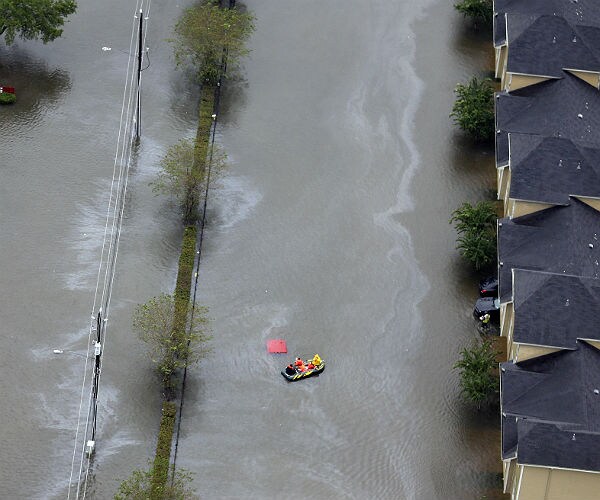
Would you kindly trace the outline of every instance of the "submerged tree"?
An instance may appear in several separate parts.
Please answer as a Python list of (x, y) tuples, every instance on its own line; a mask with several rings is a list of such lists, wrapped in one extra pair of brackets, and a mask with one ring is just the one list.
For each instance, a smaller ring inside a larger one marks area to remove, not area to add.
[[(152, 467), (149, 471), (135, 470), (128, 479), (122, 482), (118, 492), (113, 499), (117, 500), (145, 500), (155, 497), (152, 481), (154, 474)], [(190, 500), (199, 498), (190, 486), (193, 478), (192, 474), (185, 470), (171, 468), (173, 482), (167, 481), (160, 493), (161, 500)]]
[(463, 257), (472, 263), (477, 270), (494, 261), (496, 257), (496, 213), (493, 204), (490, 202), (482, 201), (473, 206), (469, 203), (464, 203), (457, 209), (453, 212), (449, 222), (454, 224), (458, 234), (457, 243), (457, 247)]
[(456, 229), (458, 233), (475, 232), (479, 232), (495, 227), (497, 215), (493, 203), (486, 201), (481, 201), (473, 205), (467, 202), (463, 203), (459, 208), (453, 211), (450, 223), (454, 223)]
[(490, 401), (493, 395), (496, 394), (499, 388), (499, 378), (494, 374), (494, 370), (497, 365), (496, 357), (497, 353), (495, 352), (491, 341), (485, 340), (474, 342), (470, 348), (464, 348), (461, 352), (460, 358), (454, 366), (454, 368), (459, 370), (461, 391), (465, 398), (475, 404), (480, 408), (485, 402)]
[(456, 10), (460, 12), (466, 17), (473, 19), (476, 23), (481, 22), (487, 26), (491, 26), (493, 19), (493, 4), (492, 0), (461, 0), (454, 5)]
[(171, 390), (172, 377), (177, 370), (197, 362), (211, 351), (206, 344), (211, 338), (207, 331), (208, 320), (207, 315), (207, 308), (197, 305), (193, 310), (189, 302), (175, 299), (174, 296), (163, 294), (137, 306), (133, 316), (133, 329), (148, 346), (150, 357), (162, 377), (164, 386), (167, 392)]
[(494, 113), (494, 88), (492, 80), (488, 78), (481, 80), (474, 76), (467, 84), (458, 84), (455, 89), (455, 93), (457, 97), (452, 109), (450, 116), (458, 126), (476, 141), (489, 141), (493, 139), (494, 135), (495, 122)]
[(161, 161), (161, 169), (157, 179), (151, 183), (154, 192), (172, 195), (177, 199), (182, 209), (184, 224), (193, 224), (197, 218), (197, 211), (201, 186), (203, 186), (207, 176), (207, 161), (211, 161), (211, 175), (216, 175), (225, 165), (226, 155), (215, 145), (210, 158), (198, 158), (203, 155), (199, 153), (200, 149), (193, 140), (184, 139), (171, 146)]
[(246, 40), (254, 30), (254, 16), (249, 13), (240, 11), (239, 7), (229, 8), (221, 8), (218, 1), (212, 0), (204, 0), (198, 5), (186, 9), (174, 30), (174, 37), (171, 41), (174, 45), (175, 58), (178, 65), (188, 62), (192, 64), (197, 70), (199, 81), (203, 83), (216, 84), (220, 75), (223, 55), (227, 54), (227, 63), (229, 68), (236, 65), (242, 57), (246, 56), (249, 52), (245, 45)]
[(461, 236), (457, 239), (457, 247), (462, 257), (474, 264), (475, 270), (479, 270), (495, 261), (496, 255), (496, 239), (494, 234), (490, 232), (478, 233), (469, 232)]
[(11, 45), (17, 35), (24, 39), (40, 39), (45, 43), (52, 41), (62, 35), (65, 18), (76, 11), (77, 3), (73, 0), (0, 0), (0, 35), (4, 35), (6, 44)]

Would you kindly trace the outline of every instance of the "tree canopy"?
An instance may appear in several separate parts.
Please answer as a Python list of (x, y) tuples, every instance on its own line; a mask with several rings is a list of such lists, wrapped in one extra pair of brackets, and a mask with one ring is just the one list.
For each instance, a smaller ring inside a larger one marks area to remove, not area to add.
[(492, 80), (488, 78), (484, 79), (480, 79), (474, 77), (466, 84), (458, 84), (455, 89), (455, 93), (457, 96), (450, 115), (456, 124), (470, 136), (477, 141), (489, 141), (493, 139), (495, 126), (494, 109), (494, 86)]
[(494, 369), (497, 365), (495, 352), (491, 341), (486, 340), (474, 342), (470, 348), (464, 348), (461, 352), (461, 357), (453, 367), (459, 370), (461, 390), (462, 394), (470, 401), (476, 404), (479, 409), (483, 403), (488, 401), (498, 391), (499, 385), (498, 377), (494, 373)]
[(40, 39), (45, 43), (52, 41), (62, 35), (65, 17), (75, 12), (77, 5), (75, 0), (0, 0), (0, 35), (4, 35), (7, 45), (12, 45), (16, 36), (29, 40)]
[[(128, 479), (122, 482), (118, 492), (113, 499), (117, 500), (147, 500), (153, 497), (152, 479), (153, 477), (153, 470), (152, 467), (149, 471), (135, 470)], [(182, 469), (173, 470), (171, 466), (171, 472), (174, 472), (173, 478), (173, 482), (167, 481), (160, 494), (161, 500), (189, 500), (199, 498), (195, 494), (195, 490), (190, 486), (193, 478), (192, 474)]]
[(492, 0), (461, 0), (454, 5), (456, 10), (460, 12), (466, 17), (472, 18), (475, 22), (479, 21), (488, 26), (492, 24), (493, 16), (493, 5)]
[(450, 223), (454, 223), (456, 229), (458, 234), (457, 243), (457, 247), (463, 257), (472, 263), (477, 270), (494, 261), (496, 257), (496, 221), (497, 217), (494, 205), (490, 202), (482, 201), (473, 206), (469, 203), (464, 203), (451, 214)]
[(208, 318), (206, 307), (196, 306), (193, 311), (191, 305), (187, 302), (176, 301), (172, 295), (162, 294), (137, 307), (133, 316), (133, 329), (148, 346), (150, 358), (163, 378), (164, 388), (169, 389), (172, 375), (179, 369), (197, 362), (211, 351), (205, 344), (211, 338), (207, 331)]
[[(183, 219), (186, 224), (193, 224), (197, 218), (197, 212), (200, 190), (206, 181), (208, 169), (206, 163), (210, 158), (202, 158), (200, 152), (201, 148), (193, 140), (183, 139), (176, 144), (170, 147), (160, 163), (161, 169), (156, 180), (151, 183), (153, 192), (167, 194), (174, 196), (180, 205), (183, 212)], [(225, 167), (226, 155), (218, 146), (214, 144), (211, 159), (211, 173), (214, 178)]]
[(246, 56), (249, 52), (245, 45), (246, 40), (254, 30), (254, 15), (241, 11), (239, 7), (229, 8), (221, 8), (218, 1), (211, 0), (205, 0), (198, 5), (186, 9), (174, 29), (174, 37), (171, 41), (174, 45), (175, 58), (178, 65), (189, 62), (197, 69), (199, 81), (216, 84), (220, 75), (222, 57), (226, 53), (228, 67), (234, 66), (242, 57)]

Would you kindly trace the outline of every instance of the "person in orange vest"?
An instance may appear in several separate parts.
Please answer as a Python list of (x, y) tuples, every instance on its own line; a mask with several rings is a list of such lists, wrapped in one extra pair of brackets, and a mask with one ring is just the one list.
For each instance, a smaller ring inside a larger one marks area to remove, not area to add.
[(300, 357), (296, 357), (296, 358), (294, 365), (298, 368), (302, 368), (300, 367), (304, 366), (304, 363)]

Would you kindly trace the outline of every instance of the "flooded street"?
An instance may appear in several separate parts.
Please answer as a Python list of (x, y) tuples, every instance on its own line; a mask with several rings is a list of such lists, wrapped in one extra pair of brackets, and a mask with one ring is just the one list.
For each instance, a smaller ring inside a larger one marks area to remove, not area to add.
[[(229, 155), (230, 166), (211, 194), (199, 284), (199, 301), (209, 306), (213, 320), (214, 354), (188, 373), (177, 465), (195, 472), (195, 487), (202, 498), (280, 498), (309, 490), (328, 497), (433, 500), (493, 499), (500, 465), (496, 415), (478, 414), (459, 400), (457, 375), (451, 370), (460, 350), (475, 334), (471, 313), (476, 293), (476, 277), (457, 255), (449, 213), (463, 202), (483, 199), (494, 186), (493, 153), (472, 146), (457, 133), (449, 118), (455, 84), (492, 67), (491, 37), (473, 35), (447, 2), (319, 2), (311, 0), (293, 3), (247, 0), (258, 20), (241, 80), (226, 85), (217, 138)], [(87, 335), (114, 157), (134, 3), (84, 1), (59, 40), (49, 45), (19, 42), (14, 48), (0, 47), (0, 82), (17, 87), (18, 105), (0, 108), (3, 133), (0, 160), (1, 255), (0, 358), (3, 367), (0, 483), (7, 498), (65, 498), (69, 481)], [(148, 185), (167, 146), (195, 132), (197, 93), (174, 68), (166, 38), (182, 7), (153, 2), (149, 26), (150, 67), (144, 73), (142, 140), (131, 174), (100, 391), (98, 442), (91, 484), (92, 498), (111, 498), (121, 480), (153, 455), (160, 412), (159, 386), (130, 326), (132, 309), (152, 296), (173, 290), (181, 231), (177, 210), (164, 199), (154, 197)], [(265, 354), (265, 341), (271, 338), (286, 338), (290, 356), (320, 354), (328, 363), (322, 377), (289, 385), (278, 373), (289, 358)]]

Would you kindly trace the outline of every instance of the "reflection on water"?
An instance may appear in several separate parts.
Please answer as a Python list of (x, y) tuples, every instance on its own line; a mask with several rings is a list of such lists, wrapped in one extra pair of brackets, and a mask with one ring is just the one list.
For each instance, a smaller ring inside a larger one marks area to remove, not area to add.
[(40, 121), (42, 115), (47, 112), (50, 107), (57, 106), (61, 98), (69, 92), (71, 85), (69, 74), (65, 70), (57, 68), (50, 68), (41, 60), (33, 58), (24, 50), (17, 47), (7, 48), (0, 45), (0, 84), (15, 87), (18, 102), (11, 106), (0, 106), (0, 119), (3, 127), (10, 128), (11, 136), (36, 126)]

